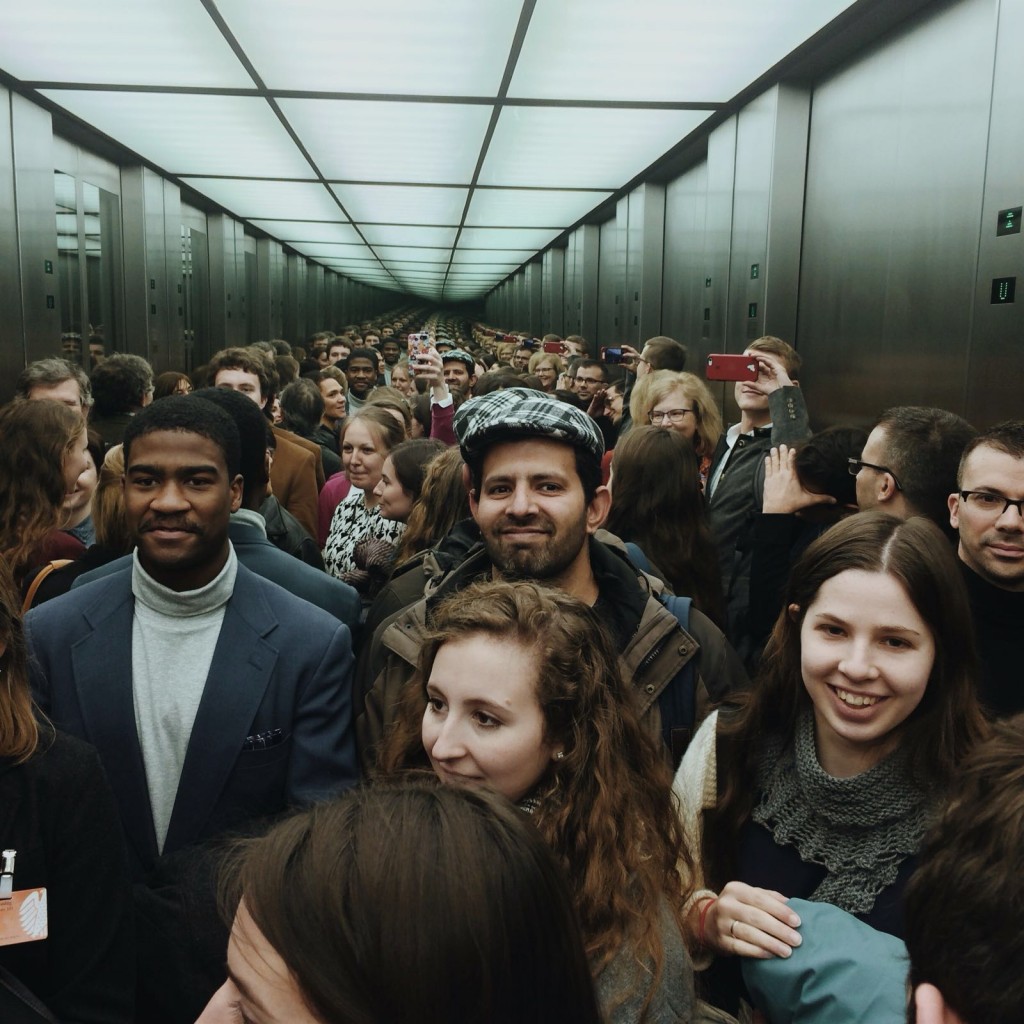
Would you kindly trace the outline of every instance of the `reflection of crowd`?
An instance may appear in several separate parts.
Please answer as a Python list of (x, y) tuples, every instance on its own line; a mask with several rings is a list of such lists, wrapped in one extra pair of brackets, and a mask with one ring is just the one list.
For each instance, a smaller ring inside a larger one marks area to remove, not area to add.
[[(1, 901), (20, 907), (20, 929), (0, 952), (0, 1018), (6, 991), (30, 992), (60, 1019), (91, 1021), (603, 1020), (802, 1019), (823, 995), (850, 1021), (902, 1020), (908, 973), (920, 1022), (1019, 1019), (1022, 776), (1021, 694), (1009, 652), (1024, 590), (1024, 423), (1005, 423), (980, 433), (951, 412), (921, 406), (887, 409), (870, 431), (842, 426), (811, 434), (796, 350), (778, 337), (753, 340), (729, 378), (738, 422), (726, 425), (714, 382), (687, 365), (687, 347), (667, 336), (597, 349), (578, 336), (526, 335), (412, 308), (293, 344), (280, 340), (224, 349), (191, 374), (91, 344), (87, 374), (79, 337), (63, 338), (65, 356), (29, 364), (0, 416), (0, 705)], [(217, 907), (230, 901), (231, 935)]]

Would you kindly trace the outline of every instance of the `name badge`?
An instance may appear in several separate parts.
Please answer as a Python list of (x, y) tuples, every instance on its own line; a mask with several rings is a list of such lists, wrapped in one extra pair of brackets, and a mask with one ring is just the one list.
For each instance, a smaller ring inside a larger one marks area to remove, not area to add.
[(0, 946), (11, 945), (41, 940), (48, 938), (47, 888), (31, 889), (13, 891), (9, 899), (0, 900)]

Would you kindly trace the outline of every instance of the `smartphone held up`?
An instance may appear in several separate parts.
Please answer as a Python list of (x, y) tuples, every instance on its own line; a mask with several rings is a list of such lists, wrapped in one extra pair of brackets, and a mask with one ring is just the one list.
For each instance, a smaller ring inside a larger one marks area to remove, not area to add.
[(710, 354), (707, 358), (706, 380), (737, 382), (742, 381), (756, 381), (758, 377), (758, 365), (755, 357), (742, 354)]

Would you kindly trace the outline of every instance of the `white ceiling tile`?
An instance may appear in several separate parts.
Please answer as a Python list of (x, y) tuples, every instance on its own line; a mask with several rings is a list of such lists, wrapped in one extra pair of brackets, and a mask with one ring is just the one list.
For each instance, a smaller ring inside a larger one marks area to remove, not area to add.
[(300, 220), (289, 221), (283, 220), (271, 220), (255, 218), (250, 223), (274, 237), (285, 241), (348, 243), (366, 248), (351, 224)]
[(395, 226), (383, 225), (363, 225), (361, 229), (368, 243), (375, 246), (379, 244), (404, 245), (415, 245), (449, 247), (454, 244), (457, 229), (399, 225)]
[(255, 97), (69, 90), (41, 90), (43, 95), (172, 174), (207, 174), (272, 177), (310, 177), (311, 169), (267, 103)]
[(634, 0), (626, 5), (619, 0), (538, 0), (509, 89), (510, 97), (527, 98), (715, 103), (727, 101), (848, 7), (854, 0), (718, 0), (714, 4), (680, 0)]
[(375, 101), (282, 99), (279, 105), (325, 177), (332, 180), (414, 183), (470, 184), (492, 108), (487, 105), (408, 103)]
[(375, 244), (374, 248), (383, 260), (439, 261), (443, 260), (447, 262), (450, 252), (450, 246), (438, 247), (408, 246), (395, 245)]
[(488, 225), (530, 227), (564, 226), (574, 222), (596, 207), (609, 196), (611, 192), (583, 192), (567, 190), (540, 190), (476, 189), (473, 195), (466, 221), (469, 226), (484, 226)]
[(313, 183), (270, 181), (250, 181), (241, 179), (185, 178), (184, 182), (242, 218), (273, 218), (278, 224), (296, 221), (331, 220), (344, 222), (343, 214), (324, 186)]
[(352, 0), (305, 0), (287, 5), (278, 0), (218, 0), (218, 7), (269, 88), (343, 92), (374, 92), (417, 95), (493, 95), (500, 83), (522, 7), (521, 0), (445, 0), (441, 3), (421, 0), (374, 0), (373, 4)]
[(613, 189), (619, 187), (667, 151), (707, 118), (705, 112), (661, 110), (512, 107), (502, 109), (480, 176), (480, 184)]
[(562, 232), (561, 228), (538, 229), (534, 228), (464, 228), (459, 238), (459, 247), (472, 249), (489, 248), (518, 249), (529, 249), (532, 254), (547, 244)]
[(354, 222), (362, 222), (459, 225), (468, 193), (466, 188), (437, 188), (404, 186), (331, 184), (332, 189)]
[(100, 84), (254, 88), (254, 83), (199, 0), (88, 0), (35, 0), (31, 3), (4, 2), (0, 35), (0, 68), (23, 80)]

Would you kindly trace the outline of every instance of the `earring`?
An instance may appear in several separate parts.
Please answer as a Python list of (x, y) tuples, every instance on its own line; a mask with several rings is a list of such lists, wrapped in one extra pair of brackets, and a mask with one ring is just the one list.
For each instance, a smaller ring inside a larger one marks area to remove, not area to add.
[(555, 759), (560, 761), (564, 759), (565, 755), (565, 751), (558, 751), (555, 755)]

